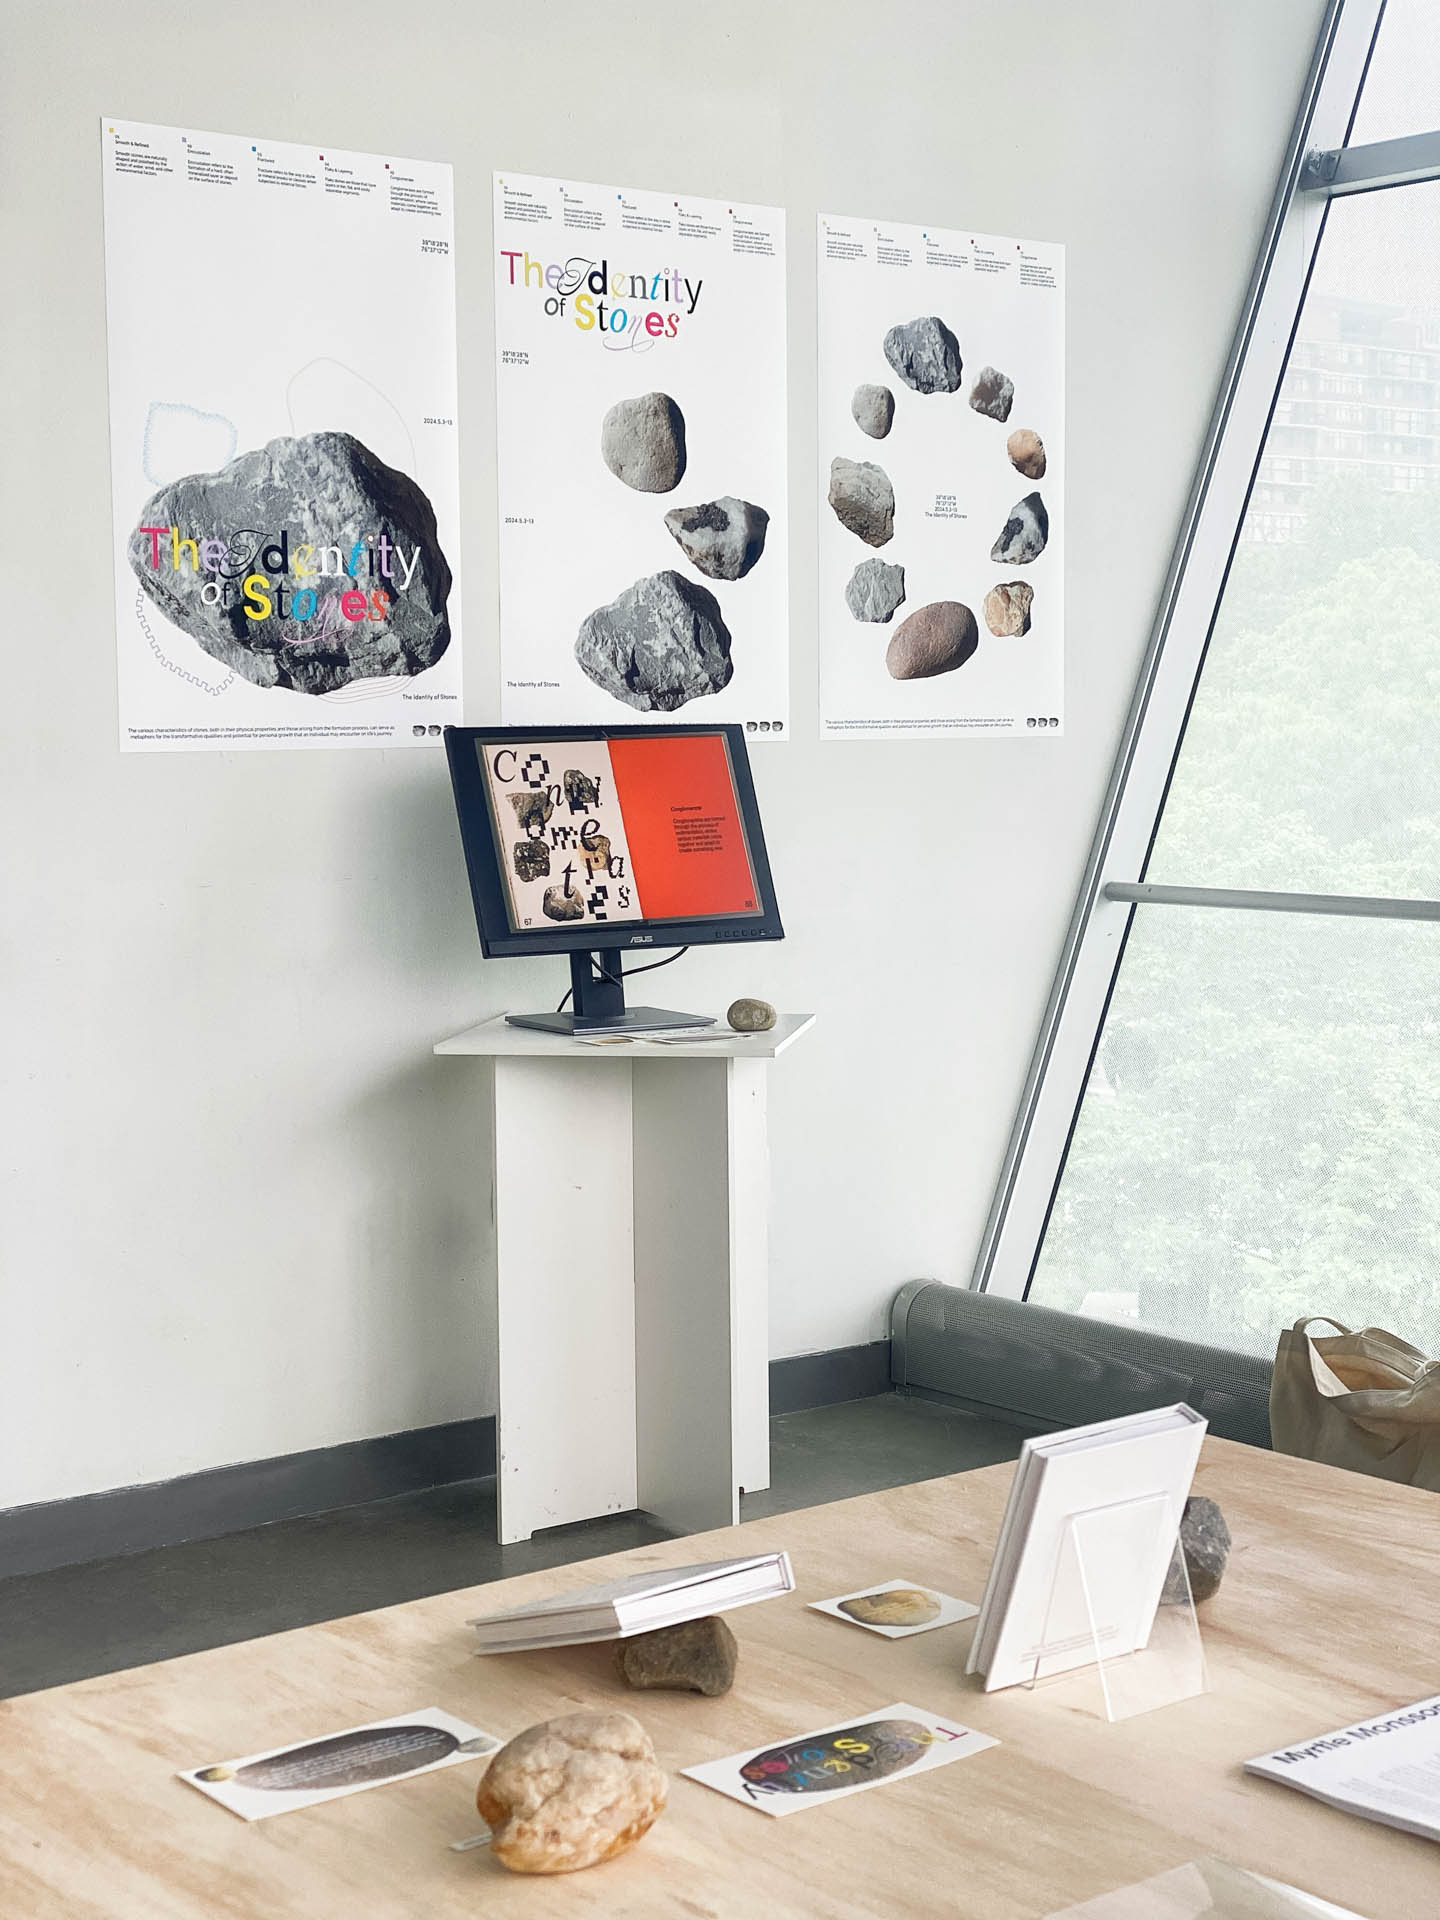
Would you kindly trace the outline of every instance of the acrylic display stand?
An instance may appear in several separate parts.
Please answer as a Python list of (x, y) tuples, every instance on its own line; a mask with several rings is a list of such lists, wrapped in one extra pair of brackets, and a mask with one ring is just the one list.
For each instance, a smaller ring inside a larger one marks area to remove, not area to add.
[[(1028, 1687), (1088, 1670), (1099, 1682), (1099, 1712), (1112, 1723), (1205, 1693), (1208, 1685), (1203, 1645), (1179, 1534), (1179, 1518), (1168, 1495), (1159, 1494), (1071, 1515), (1063, 1531), (1039, 1655)], [(1088, 1659), (1076, 1664), (1073, 1655), (1084, 1646)], [(1154, 1612), (1147, 1634), (1144, 1622)]]

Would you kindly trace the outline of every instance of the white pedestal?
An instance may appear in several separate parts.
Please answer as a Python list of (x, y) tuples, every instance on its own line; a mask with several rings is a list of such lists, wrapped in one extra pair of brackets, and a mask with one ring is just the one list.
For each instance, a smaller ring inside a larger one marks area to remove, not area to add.
[(768, 1064), (813, 1024), (813, 1015), (788, 1015), (769, 1033), (665, 1045), (637, 1041), (604, 1048), (491, 1020), (437, 1044), (436, 1053), (492, 1058), (497, 1286), (499, 1540), (525, 1540), (537, 1529), (641, 1507), (675, 1529), (702, 1530), (736, 1523), (739, 1491), (768, 1487), (768, 1164), (765, 1085)]

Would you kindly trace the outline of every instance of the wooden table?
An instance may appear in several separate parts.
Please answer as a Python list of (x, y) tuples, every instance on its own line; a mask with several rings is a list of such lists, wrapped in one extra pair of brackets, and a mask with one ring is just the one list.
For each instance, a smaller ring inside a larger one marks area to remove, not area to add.
[[(1440, 1909), (1440, 1847), (1340, 1813), (1240, 1771), (1243, 1759), (1440, 1690), (1440, 1498), (1210, 1439), (1195, 1484), (1223, 1504), (1236, 1542), (1224, 1587), (1203, 1609), (1212, 1692), (1112, 1727), (1095, 1716), (1091, 1678), (985, 1695), (963, 1673), (970, 1623), (893, 1642), (806, 1609), (803, 1602), (900, 1576), (979, 1599), (1012, 1470), (1003, 1465), (382, 1610), (0, 1703), (0, 1912), (9, 1920), (463, 1920), (595, 1913), (725, 1920), (854, 1920), (854, 1916), (1027, 1920), (1211, 1852), (1327, 1897), (1373, 1920), (1418, 1920)], [(555, 1713), (621, 1704), (640, 1715), (669, 1771), (902, 1699), (989, 1731), (1003, 1744), (955, 1765), (777, 1821), (677, 1776), (662, 1821), (630, 1855), (573, 1877), (512, 1877), (485, 1851), (454, 1854), (446, 1843), (473, 1833), (478, 1761), (247, 1826), (172, 1777), (175, 1770), (435, 1704), (506, 1736)], [(742, 1648), (736, 1688), (721, 1700), (620, 1690), (605, 1646), (486, 1659), (470, 1655), (465, 1616), (597, 1579), (765, 1548), (790, 1550), (797, 1594), (729, 1616)]]

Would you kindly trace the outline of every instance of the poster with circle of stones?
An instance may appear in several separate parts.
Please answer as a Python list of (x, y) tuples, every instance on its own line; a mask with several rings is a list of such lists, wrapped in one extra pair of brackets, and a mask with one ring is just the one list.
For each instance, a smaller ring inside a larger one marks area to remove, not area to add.
[(120, 742), (123, 751), (404, 746), (439, 751), (443, 724), (462, 718), (453, 191), (449, 165), (107, 119), (101, 122), (104, 204)]
[(818, 220), (820, 708), (822, 737), (1058, 736), (1064, 720), (1064, 248), (1059, 245), (831, 215)]
[(750, 737), (784, 738), (789, 726), (785, 226), (778, 208), (498, 172), (494, 179), (502, 719), (508, 725), (739, 722)]

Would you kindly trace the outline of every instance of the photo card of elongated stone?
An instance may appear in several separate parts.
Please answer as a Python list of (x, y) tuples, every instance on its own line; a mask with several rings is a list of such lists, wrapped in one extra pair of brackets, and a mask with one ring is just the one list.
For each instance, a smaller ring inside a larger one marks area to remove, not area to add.
[(647, 493), (666, 493), (676, 488), (686, 469), (686, 433), (684, 417), (676, 401), (664, 392), (654, 391), (617, 402), (605, 414), (601, 429), (601, 455), (609, 471), (629, 487)]
[(721, 690), (732, 679), (731, 636), (715, 597), (704, 587), (674, 571), (668, 570), (637, 581), (609, 605), (598, 609), (583, 621), (575, 646), (576, 661), (591, 680), (625, 704), (642, 711), (674, 711), (690, 701)]
[(893, 537), (894, 527), (895, 497), (891, 481), (884, 469), (870, 462), (856, 462), (838, 455), (831, 463), (828, 502), (843, 526), (871, 547), (881, 547)]
[(927, 315), (891, 327), (884, 336), (883, 348), (887, 361), (902, 381), (913, 390), (924, 394), (947, 393), (957, 391), (962, 381), (963, 364), (957, 337), (937, 315)]
[(990, 560), (1001, 564), (1014, 565), (1031, 563), (1043, 552), (1048, 541), (1049, 523), (1043, 500), (1038, 493), (1031, 493), (1014, 505), (991, 551)]
[(127, 559), (145, 594), (166, 618), (211, 657), (254, 685), (320, 696), (365, 679), (412, 677), (439, 661), (451, 641), (447, 604), (453, 576), (440, 546), (434, 509), (417, 482), (385, 463), (352, 434), (320, 432), (277, 439), (237, 456), (216, 472), (187, 474), (150, 496), (127, 543)]
[(748, 574), (763, 554), (769, 517), (764, 509), (730, 495), (697, 506), (673, 509), (664, 516), (665, 525), (693, 565), (708, 577), (728, 581), (738, 580)]

